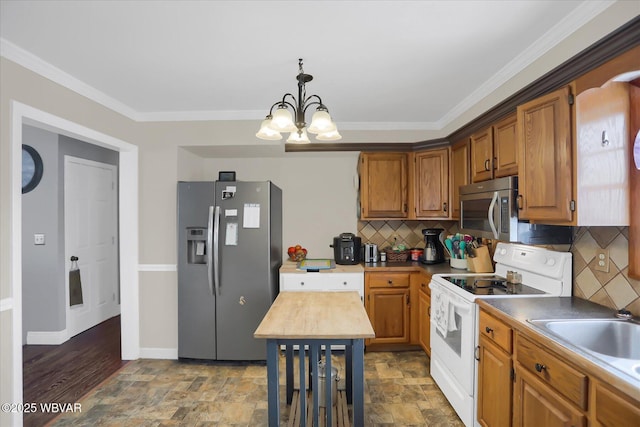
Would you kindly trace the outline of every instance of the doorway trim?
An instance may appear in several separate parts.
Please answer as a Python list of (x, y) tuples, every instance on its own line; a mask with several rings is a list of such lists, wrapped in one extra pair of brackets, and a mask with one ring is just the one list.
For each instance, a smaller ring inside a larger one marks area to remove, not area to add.
[[(23, 402), (22, 329), (22, 202), (21, 198), (22, 132), (22, 125), (25, 124), (74, 138), (119, 152), (119, 175), (120, 189), (118, 197), (119, 231), (120, 250), (119, 255), (120, 272), (122, 360), (137, 360), (140, 354), (139, 287), (137, 266), (138, 258), (138, 147), (134, 145), (11, 99), (11, 142), (10, 146), (11, 172), (10, 176), (11, 198), (11, 241), (12, 321), (13, 402), (19, 403)], [(13, 421), (22, 426), (22, 414), (17, 414)]]

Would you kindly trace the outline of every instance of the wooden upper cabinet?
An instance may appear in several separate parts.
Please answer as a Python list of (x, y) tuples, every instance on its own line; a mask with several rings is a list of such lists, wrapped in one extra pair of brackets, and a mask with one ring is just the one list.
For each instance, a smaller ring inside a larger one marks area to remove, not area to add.
[(571, 97), (570, 87), (565, 87), (517, 107), (518, 146), (519, 156), (519, 189), (518, 202), (520, 210), (519, 218), (538, 222), (565, 223), (572, 221), (572, 182)]
[(514, 175), (518, 175), (518, 155), (517, 132), (517, 116), (514, 114), (499, 122), (493, 126), (493, 143), (494, 149), (493, 158), (494, 176), (495, 178)]
[(360, 188), (360, 215), (362, 219), (383, 218), (408, 218), (408, 153), (380, 153), (361, 153), (359, 164)]
[(515, 113), (492, 126), (474, 134), (470, 137), (471, 151), (471, 174), (472, 182), (480, 182), (495, 178), (514, 175), (518, 174), (517, 118)]
[(631, 151), (630, 147), (640, 126), (640, 112), (632, 106), (640, 100), (640, 88), (625, 82), (611, 81), (599, 88), (593, 88), (580, 93), (576, 98), (576, 128), (577, 222), (577, 226), (628, 226), (630, 217), (629, 175), (632, 162), (630, 158)]
[(415, 218), (431, 218), (436, 217), (441, 218), (449, 216), (449, 148), (444, 148), (415, 153), (415, 179), (414, 183), (415, 203)]
[(468, 139), (465, 139), (453, 144), (451, 150), (451, 170), (450, 174), (451, 182), (451, 205), (450, 210), (452, 219), (460, 219), (460, 205), (459, 186), (470, 184), (469, 161), (469, 146), (470, 144)]
[(478, 182), (488, 180), (493, 177), (493, 131), (492, 127), (487, 128), (470, 136), (471, 152), (471, 174), (472, 182)]

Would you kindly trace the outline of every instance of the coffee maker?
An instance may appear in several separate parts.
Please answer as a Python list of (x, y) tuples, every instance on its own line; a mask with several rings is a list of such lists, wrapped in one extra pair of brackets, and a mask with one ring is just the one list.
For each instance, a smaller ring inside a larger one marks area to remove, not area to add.
[(360, 258), (362, 247), (361, 238), (351, 233), (342, 233), (338, 236), (333, 238), (333, 244), (329, 246), (332, 247), (334, 251), (335, 264), (346, 265), (352, 265), (360, 263)]
[(422, 230), (425, 241), (425, 247), (423, 255), (422, 262), (426, 264), (437, 264), (445, 261), (444, 254), (444, 248), (439, 237), (444, 230), (440, 228), (429, 228)]

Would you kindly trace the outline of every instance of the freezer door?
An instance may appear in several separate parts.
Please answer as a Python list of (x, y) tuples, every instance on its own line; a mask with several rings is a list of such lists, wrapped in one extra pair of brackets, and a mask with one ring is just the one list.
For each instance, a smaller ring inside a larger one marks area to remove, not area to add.
[(214, 182), (178, 182), (178, 210), (177, 214), (178, 240), (178, 358), (216, 359), (216, 311), (215, 298), (208, 271), (211, 249), (208, 243), (208, 226), (210, 222), (209, 213), (213, 204)]
[(215, 199), (220, 211), (218, 266), (219, 287), (217, 293), (217, 360), (266, 360), (266, 342), (253, 337), (254, 332), (277, 295), (278, 289), (278, 272), (282, 257), (282, 201), (281, 190), (270, 182), (216, 182)]

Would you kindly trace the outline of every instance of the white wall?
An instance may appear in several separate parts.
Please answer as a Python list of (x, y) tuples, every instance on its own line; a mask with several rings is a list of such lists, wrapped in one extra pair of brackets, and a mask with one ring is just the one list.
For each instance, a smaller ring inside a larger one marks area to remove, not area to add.
[(356, 185), (358, 152), (346, 152), (344, 153), (322, 153), (288, 154), (284, 157), (258, 158), (229, 158), (205, 159), (204, 166), (206, 179), (216, 180), (220, 171), (236, 171), (236, 179), (244, 181), (255, 181), (270, 180), (283, 190), (283, 243), (285, 253), (287, 247), (299, 244), (308, 249), (308, 258), (333, 258), (333, 249), (329, 247), (333, 238), (343, 232), (351, 232), (357, 235), (357, 189)]

